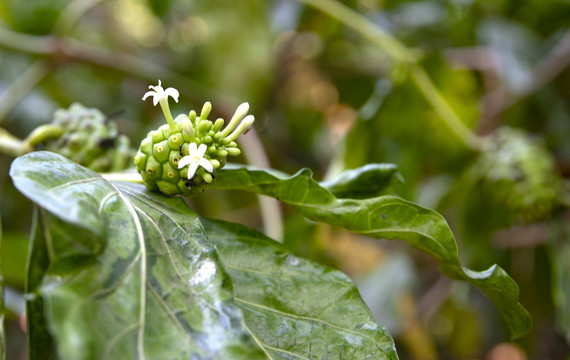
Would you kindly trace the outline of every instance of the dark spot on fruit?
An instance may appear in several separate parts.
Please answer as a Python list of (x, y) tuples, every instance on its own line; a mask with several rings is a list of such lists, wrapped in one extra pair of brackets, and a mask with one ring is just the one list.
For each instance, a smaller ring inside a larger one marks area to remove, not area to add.
[(382, 219), (386, 219), (387, 217), (387, 215), (385, 214), (383, 214), (381, 215)]
[(179, 155), (182, 156), (183, 155), (182, 150), (182, 145), (180, 145), (179, 148)]
[(116, 143), (117, 138), (104, 138), (106, 139), (101, 139), (99, 142), (99, 147), (103, 149), (108, 149), (114, 147)]

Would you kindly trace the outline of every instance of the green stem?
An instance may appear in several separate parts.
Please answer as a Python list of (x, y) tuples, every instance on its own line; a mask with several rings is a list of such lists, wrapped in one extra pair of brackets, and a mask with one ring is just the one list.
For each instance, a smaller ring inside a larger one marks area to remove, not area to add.
[(4, 130), (5, 129), (0, 128), (0, 153), (6, 154), (15, 157), (17, 157), (32, 151), (33, 149), (30, 145)]
[(38, 85), (38, 83), (50, 73), (50, 67), (46, 60), (39, 60), (34, 63), (26, 70), (20, 74), (18, 78), (9, 85), (7, 89), (5, 89), (1, 98), (0, 99), (0, 123), (15, 106)]
[(60, 137), (64, 133), (64, 129), (60, 126), (51, 124), (47, 124), (38, 127), (35, 129), (24, 139), (24, 143), (31, 147), (37, 145), (42, 142), (48, 139)]
[(418, 89), (451, 131), (469, 148), (475, 150), (479, 150), (481, 145), (481, 140), (469, 128), (464, 125), (448, 103), (438, 90), (422, 68), (417, 63), (417, 58), (412, 51), (392, 36), (380, 29), (373, 23), (363, 16), (349, 8), (339, 2), (332, 0), (298, 0), (298, 1), (312, 6), (338, 20), (377, 45), (386, 52), (395, 60), (403, 64), (409, 64), (411, 75)]
[(418, 66), (412, 66), (410, 72), (413, 80), (424, 97), (447, 126), (467, 147), (476, 151), (481, 149), (481, 139), (476, 135), (466, 126), (462, 122), (442, 95), (437, 89), (431, 80), (422, 68)]
[(171, 130), (176, 131), (177, 131), (177, 126), (176, 126), (169, 107), (168, 99), (167, 98), (163, 98), (159, 100), (159, 103), (166, 119), (169, 126)]
[(379, 28), (371, 21), (339, 2), (332, 0), (298, 0), (298, 1), (309, 5), (331, 16), (352, 29), (379, 46), (393, 58), (399, 62), (406, 63), (415, 63), (417, 59), (414, 53), (399, 41), (388, 33)]
[(54, 39), (52, 36), (36, 36), (15, 32), (5, 28), (0, 27), (0, 44), (5, 47), (21, 52), (42, 55), (48, 55), (54, 53), (56, 49)]

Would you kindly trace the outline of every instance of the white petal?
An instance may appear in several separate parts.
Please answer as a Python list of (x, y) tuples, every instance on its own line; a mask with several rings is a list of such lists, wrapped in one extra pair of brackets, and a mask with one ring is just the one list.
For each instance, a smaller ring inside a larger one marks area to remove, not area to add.
[(165, 97), (170, 96), (176, 101), (174, 102), (178, 102), (179, 94), (178, 90), (174, 88), (170, 87), (164, 91)]
[(183, 168), (189, 164), (192, 163), (192, 157), (190, 156), (184, 156), (183, 158), (179, 160), (178, 165), (178, 169), (182, 169)]
[(210, 161), (204, 158), (201, 158), (199, 162), (199, 165), (203, 167), (204, 169), (210, 173), (212, 173), (214, 169), (213, 170), (213, 166)]
[(157, 95), (155, 91), (149, 91), (145, 93), (142, 99), (144, 101), (149, 96), (155, 96)]
[(204, 155), (207, 149), (207, 146), (205, 144), (201, 144), (197, 150), (196, 156), (203, 158)]
[(158, 103), (160, 99), (160, 96), (158, 95), (156, 96), (154, 96), (153, 100), (153, 104), (155, 107)]
[(190, 179), (194, 176), (196, 171), (198, 167), (198, 164), (196, 163), (191, 163), (188, 169), (188, 179)]
[(195, 156), (197, 152), (197, 144), (193, 142), (189, 144), (189, 155), (191, 156)]

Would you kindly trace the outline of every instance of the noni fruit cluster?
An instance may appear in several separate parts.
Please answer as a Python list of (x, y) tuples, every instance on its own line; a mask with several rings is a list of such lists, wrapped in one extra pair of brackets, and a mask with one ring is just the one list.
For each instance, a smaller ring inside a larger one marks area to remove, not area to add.
[(553, 160), (546, 149), (522, 130), (504, 127), (497, 130), (486, 145), (476, 165), (477, 172), (482, 175), (484, 189), (490, 194), (489, 199), (495, 199), (499, 201), (511, 211), (519, 221), (532, 222), (540, 220), (548, 216), (559, 205), (560, 189), (560, 180), (555, 169)]
[(168, 103), (168, 97), (172, 97), (178, 103), (179, 92), (173, 88), (162, 89), (160, 79), (158, 86), (150, 86), (151, 90), (144, 95), (143, 100), (149, 97), (153, 98), (154, 105), (160, 104), (167, 122), (156, 130), (150, 131), (142, 142), (134, 160), (138, 172), (141, 176), (146, 187), (152, 191), (158, 191), (170, 196), (178, 194), (191, 195), (201, 192), (215, 179), (215, 172), (226, 164), (227, 155), (238, 156), (241, 152), (235, 141), (239, 135), (245, 132), (253, 125), (254, 117), (248, 114), (249, 106), (246, 102), (239, 106), (228, 125), (224, 127), (224, 120), (220, 118), (213, 122), (207, 119), (213, 106), (208, 102), (205, 103), (199, 116), (193, 110), (187, 115), (182, 113), (173, 120)]
[(46, 150), (61, 154), (75, 162), (98, 172), (105, 172), (123, 170), (131, 163), (134, 152), (127, 137), (119, 133), (116, 124), (100, 111), (93, 108), (88, 108), (78, 103), (74, 103), (67, 109), (60, 109), (55, 112), (53, 122), (49, 125), (38, 128), (35, 134), (43, 138), (37, 145), (43, 144)]

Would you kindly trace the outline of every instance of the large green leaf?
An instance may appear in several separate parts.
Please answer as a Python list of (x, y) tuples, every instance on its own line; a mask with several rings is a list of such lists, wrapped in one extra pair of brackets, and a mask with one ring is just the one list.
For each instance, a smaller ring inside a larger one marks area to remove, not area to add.
[[(111, 184), (95, 173), (55, 154), (40, 151), (16, 159), (9, 171), (17, 188), (45, 210), (36, 232), (30, 254), (29, 289), (39, 295), (45, 304), (46, 324), (55, 341), (59, 359), (212, 359), (262, 359), (267, 358), (244, 327), (241, 311), (232, 301), (231, 284), (218, 259), (214, 246), (207, 241), (199, 219), (180, 198), (170, 198), (146, 192), (138, 185)], [(45, 332), (32, 319), (42, 318), (41, 300), (29, 303), (30, 332), (45, 340)], [(37, 339), (31, 336), (31, 348), (35, 348)], [(38, 354), (45, 349), (33, 349)]]
[(402, 176), (398, 173), (397, 166), (393, 164), (368, 164), (357, 169), (346, 170), (337, 177), (329, 181), (320, 184), (328, 190), (338, 198), (368, 198), (384, 194), (394, 183), (403, 181)]
[(431, 256), (436, 260), (441, 272), (452, 278), (468, 281), (481, 289), (494, 303), (505, 320), (513, 338), (522, 336), (530, 330), (532, 320), (524, 307), (518, 302), (519, 290), (517, 285), (502, 268), (496, 265), (491, 266), (488, 270), (477, 272), (462, 267), (459, 261), (457, 245), (448, 224), (442, 216), (433, 211), (393, 196), (381, 196), (362, 200), (354, 199), (339, 199), (313, 179), (311, 170), (305, 169), (292, 176), (284, 176), (278, 173), (243, 167), (232, 167), (220, 171), (212, 187), (223, 189), (236, 189), (250, 191), (274, 197), (290, 205), (312, 220), (330, 223), (373, 238), (392, 239), (402, 239)]
[[(28, 301), (31, 359), (54, 358), (53, 343), (59, 359), (137, 359), (303, 359), (315, 358), (398, 359), (392, 339), (385, 329), (375, 322), (352, 282), (340, 272), (306, 260), (296, 258), (277, 243), (250, 229), (233, 224), (203, 220), (208, 229), (207, 238), (200, 221), (181, 199), (148, 192), (141, 184), (109, 183), (96, 174), (56, 154), (37, 152), (15, 159), (10, 172), (17, 188), (41, 207), (31, 243), (28, 271)], [(219, 259), (213, 243), (219, 248)]]
[(256, 231), (241, 225), (202, 219), (208, 238), (216, 245), (223, 263), (232, 280), (234, 288), (234, 299), (244, 312), (247, 325), (259, 343), (272, 359), (397, 359), (393, 341), (385, 329), (374, 322), (373, 318), (352, 281), (343, 273), (305, 259), (296, 257), (279, 244)]

